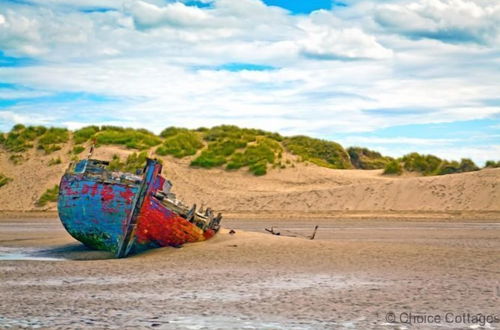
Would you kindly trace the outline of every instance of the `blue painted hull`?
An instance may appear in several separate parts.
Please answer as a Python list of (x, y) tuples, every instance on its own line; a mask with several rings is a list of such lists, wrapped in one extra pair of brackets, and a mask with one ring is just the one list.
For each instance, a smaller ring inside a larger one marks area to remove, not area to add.
[(87, 179), (80, 175), (65, 174), (62, 178), (60, 185), (60, 193), (58, 204), (59, 216), (68, 233), (90, 248), (108, 251), (116, 253), (120, 244), (123, 240), (126, 226), (131, 214), (135, 195), (140, 187), (115, 184), (101, 183)]

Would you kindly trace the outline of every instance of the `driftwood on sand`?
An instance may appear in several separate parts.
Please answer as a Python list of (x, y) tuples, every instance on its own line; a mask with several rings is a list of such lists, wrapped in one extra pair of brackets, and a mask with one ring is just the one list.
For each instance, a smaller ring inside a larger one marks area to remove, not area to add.
[[(317, 225), (316, 225), (311, 236), (310, 234), (309, 236), (287, 230), (281, 230), (288, 233), (287, 234), (283, 234), (283, 236), (292, 237), (301, 237), (312, 240), (315, 238), (316, 233), (319, 226)], [(265, 230), (273, 235), (282, 236), (281, 232), (275, 231), (273, 226), (270, 229), (266, 228), (264, 228)]]

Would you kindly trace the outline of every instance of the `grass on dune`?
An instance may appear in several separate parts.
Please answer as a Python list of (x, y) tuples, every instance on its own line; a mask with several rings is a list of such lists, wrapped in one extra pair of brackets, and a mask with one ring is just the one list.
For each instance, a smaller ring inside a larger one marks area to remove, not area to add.
[(73, 155), (77, 155), (81, 153), (85, 150), (85, 147), (84, 147), (80, 145), (75, 145), (77, 146), (74, 146), (71, 152)]
[(46, 132), (47, 128), (40, 126), (29, 126), (27, 127), (21, 124), (16, 124), (6, 136), (2, 136), (2, 144), (7, 151), (12, 152), (23, 152), (29, 149), (33, 148), (35, 140)]
[(78, 145), (86, 142), (92, 139), (95, 139), (97, 145), (122, 145), (130, 149), (145, 150), (149, 149), (161, 143), (162, 139), (146, 129), (125, 128), (117, 126), (97, 126), (93, 125), (81, 128), (75, 131), (73, 134), (74, 143)]
[(61, 149), (63, 147), (60, 145), (67, 143), (69, 140), (69, 131), (64, 128), (56, 128), (52, 127), (48, 129), (43, 134), (38, 141), (38, 150), (44, 150), (47, 155), (53, 152)]
[(156, 154), (163, 156), (167, 155), (171, 155), (177, 158), (194, 155), (198, 150), (204, 146), (201, 138), (198, 133), (187, 129), (180, 129), (173, 127), (164, 130), (160, 135), (166, 139), (163, 142), (156, 150)]
[(487, 160), (485, 164), (485, 168), (499, 168), (500, 166), (500, 161)]
[[(337, 169), (384, 169), (385, 174), (400, 174), (404, 172), (416, 172), (425, 175), (438, 175), (458, 173), (479, 170), (478, 166), (470, 159), (462, 159), (458, 161), (447, 161), (433, 155), (423, 155), (416, 153), (410, 153), (397, 159), (385, 156), (375, 151), (360, 147), (351, 147), (346, 150), (339, 143), (303, 136), (284, 137), (279, 134), (257, 129), (242, 128), (232, 125), (223, 125), (207, 128), (190, 129), (175, 127), (169, 127), (163, 130), (159, 136), (145, 129), (138, 129), (113, 126), (87, 126), (71, 132), (64, 128), (36, 126), (25, 126), (18, 123), (7, 133), (0, 133), (0, 144), (10, 155), (9, 160), (15, 164), (21, 164), (30, 157), (23, 153), (35, 146), (48, 154), (60, 149), (72, 138), (74, 145), (69, 153), (75, 156), (83, 152), (85, 148), (82, 144), (95, 139), (97, 147), (101, 145), (120, 145), (141, 151), (145, 151), (157, 146), (155, 153), (161, 156), (169, 155), (179, 158), (199, 154), (191, 162), (192, 167), (210, 168), (224, 166), (228, 171), (247, 167), (255, 175), (264, 175), (271, 164), (273, 168), (286, 168), (281, 156), (284, 148), (300, 160), (310, 162), (320, 166)], [(131, 169), (141, 167), (136, 164), (128, 166), (126, 161), (115, 160), (118, 167)], [(500, 167), (500, 161), (489, 160), (484, 167)], [(140, 157), (145, 158), (142, 152), (135, 156)], [(130, 164), (137, 162), (131, 158)]]
[(339, 144), (334, 142), (312, 138), (305, 136), (295, 136), (290, 138), (285, 139), (283, 143), (287, 150), (305, 160), (320, 166), (338, 169), (347, 169), (352, 168), (349, 155), (345, 149)]
[[(471, 159), (465, 158), (461, 159), (460, 162), (456, 161), (451, 161), (440, 159), (439, 157), (432, 155), (424, 155), (417, 153), (410, 153), (387, 164), (384, 170), (385, 174), (402, 174), (403, 169), (408, 172), (416, 172), (425, 176), (434, 175), (441, 175), (476, 171), (480, 169)], [(400, 170), (395, 173), (394, 169), (399, 166)]]
[(98, 145), (122, 145), (130, 149), (145, 150), (158, 145), (163, 141), (160, 138), (150, 131), (143, 129), (124, 128), (113, 126), (101, 126), (101, 131), (95, 134), (96, 141)]
[(383, 169), (392, 159), (391, 157), (387, 157), (382, 155), (378, 152), (370, 150), (366, 148), (358, 147), (348, 147), (347, 151), (350, 157), (351, 163), (354, 168), (371, 170), (372, 169)]
[(53, 188), (50, 188), (45, 191), (41, 196), (36, 203), (36, 206), (41, 207), (45, 206), (46, 205), (51, 202), (57, 202), (59, 191), (59, 186), (54, 184)]
[(267, 166), (275, 161), (275, 153), (281, 152), (281, 145), (277, 142), (283, 139), (279, 134), (275, 134), (255, 129), (243, 129), (235, 126), (223, 125), (201, 130), (204, 140), (208, 142), (207, 148), (201, 152), (199, 156), (191, 162), (191, 166), (210, 168), (227, 164), (225, 169), (232, 170), (248, 166), (250, 171), (255, 175), (263, 175), (267, 173)]
[(242, 152), (238, 152), (234, 153), (227, 164), (226, 169), (232, 170), (241, 168), (247, 166), (249, 167), (249, 171), (255, 175), (263, 175), (267, 173), (267, 164), (273, 164), (276, 158), (276, 154), (282, 151), (282, 149), (279, 143), (267, 137), (259, 137), (255, 144), (249, 146)]
[(399, 160), (392, 160), (385, 165), (383, 174), (388, 175), (400, 175), (403, 173), (403, 169)]
[(127, 156), (127, 158), (122, 162), (119, 156), (115, 154), (109, 164), (109, 169), (113, 171), (121, 171), (131, 173), (135, 173), (140, 170), (144, 168), (146, 164), (146, 160), (148, 156), (147, 151), (142, 152), (138, 153), (135, 152)]
[(1, 173), (0, 174), (0, 188), (6, 185), (10, 182), (12, 181), (12, 179)]
[(59, 157), (55, 158), (53, 158), (48, 162), (48, 166), (52, 166), (61, 164), (62, 162), (61, 158)]
[(93, 137), (96, 133), (100, 131), (100, 127), (93, 125), (91, 126), (87, 126), (74, 131), (73, 135), (73, 139), (75, 144), (81, 144), (86, 142)]

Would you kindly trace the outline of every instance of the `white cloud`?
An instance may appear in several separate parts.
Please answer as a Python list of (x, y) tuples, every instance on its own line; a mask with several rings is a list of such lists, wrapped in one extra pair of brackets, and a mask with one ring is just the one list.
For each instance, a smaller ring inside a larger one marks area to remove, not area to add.
[(471, 42), (485, 44), (496, 44), (500, 39), (500, 3), (495, 1), (467, 0), (427, 0), (423, 1), (407, 1), (377, 6), (375, 13), (375, 20), (385, 28), (391, 31), (405, 35), (411, 38), (429, 38), (454, 43)]
[(169, 25), (175, 27), (191, 27), (202, 26), (209, 20), (209, 15), (204, 10), (191, 6), (187, 6), (179, 2), (167, 4), (165, 7), (159, 7), (147, 2), (141, 1), (137, 1), (130, 5), (130, 9), (135, 21), (139, 26), (148, 28), (153, 27), (157, 27), (163, 25)]

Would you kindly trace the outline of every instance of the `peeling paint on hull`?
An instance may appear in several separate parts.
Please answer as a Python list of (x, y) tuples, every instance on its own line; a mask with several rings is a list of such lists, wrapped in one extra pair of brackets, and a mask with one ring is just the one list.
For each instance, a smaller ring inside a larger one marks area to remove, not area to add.
[(75, 238), (90, 248), (112, 252), (118, 257), (125, 257), (130, 254), (139, 252), (152, 248), (167, 246), (179, 246), (185, 243), (202, 241), (211, 238), (218, 230), (218, 221), (212, 221), (206, 226), (202, 226), (189, 220), (165, 206), (160, 199), (156, 197), (166, 180), (160, 175), (162, 167), (158, 162), (149, 159), (141, 181), (123, 183), (116, 180), (104, 180), (106, 170), (97, 169), (98, 174), (71, 170), (67, 171), (61, 179), (58, 206), (59, 217), (67, 231)]

